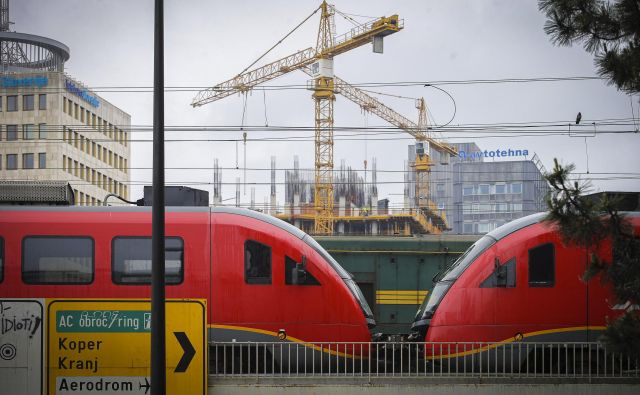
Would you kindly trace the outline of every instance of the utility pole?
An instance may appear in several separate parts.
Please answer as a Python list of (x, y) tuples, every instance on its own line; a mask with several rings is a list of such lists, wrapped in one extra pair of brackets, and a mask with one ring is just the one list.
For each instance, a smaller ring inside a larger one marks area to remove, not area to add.
[(164, 186), (165, 182), (164, 171), (164, 57), (163, 0), (155, 0), (154, 39), (154, 88), (153, 111), (153, 170), (152, 237), (151, 331), (151, 395), (166, 395), (166, 344), (165, 321), (165, 205)]

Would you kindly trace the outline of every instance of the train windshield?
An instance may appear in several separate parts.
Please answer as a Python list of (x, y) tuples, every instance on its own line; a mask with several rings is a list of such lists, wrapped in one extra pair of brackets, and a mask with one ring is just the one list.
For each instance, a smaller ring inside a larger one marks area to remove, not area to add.
[(441, 281), (455, 281), (477, 257), (497, 241), (492, 237), (485, 235), (465, 251), (465, 253), (456, 260), (445, 272)]
[(353, 281), (352, 277), (326, 250), (311, 237), (305, 234), (303, 241), (309, 245), (325, 259), (329, 264), (343, 280), (353, 295), (359, 303), (363, 312), (368, 319), (373, 319), (373, 313), (365, 298), (357, 284)]

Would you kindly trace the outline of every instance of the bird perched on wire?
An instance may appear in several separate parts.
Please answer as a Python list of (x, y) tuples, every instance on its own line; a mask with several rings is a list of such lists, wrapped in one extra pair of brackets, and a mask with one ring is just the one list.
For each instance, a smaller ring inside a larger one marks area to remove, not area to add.
[(579, 124), (581, 120), (582, 116), (580, 111), (577, 115), (576, 120), (576, 124)]

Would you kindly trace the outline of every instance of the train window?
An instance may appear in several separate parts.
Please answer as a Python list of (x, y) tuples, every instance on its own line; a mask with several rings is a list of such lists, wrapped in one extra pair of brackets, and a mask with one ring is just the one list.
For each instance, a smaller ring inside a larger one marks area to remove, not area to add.
[(3, 280), (4, 268), (4, 241), (1, 237), (0, 239), (0, 284)]
[(555, 262), (554, 245), (550, 243), (544, 244), (529, 250), (529, 287), (553, 287), (555, 282)]
[(480, 288), (487, 288), (506, 287), (510, 288), (516, 286), (516, 260), (517, 259), (513, 258), (501, 265), (496, 268), (489, 277), (488, 277), (480, 284)]
[[(115, 284), (130, 285), (151, 284), (152, 250), (152, 241), (151, 237), (114, 237), (112, 244), (112, 280)], [(165, 280), (166, 284), (173, 285), (182, 283), (184, 275), (184, 243), (182, 239), (178, 237), (167, 237), (165, 240)]]
[[(293, 277), (293, 272), (296, 267), (297, 263), (295, 260), (285, 255), (285, 285), (294, 285)], [(295, 285), (320, 285), (319, 281), (315, 278), (312, 274), (305, 270), (304, 278), (299, 283)]]
[(32, 236), (23, 238), (22, 247), (22, 278), (25, 283), (32, 284), (88, 284), (93, 281), (94, 271), (94, 240), (88, 237)]
[(252, 240), (247, 240), (245, 243), (244, 266), (245, 270), (245, 282), (249, 284), (271, 284), (271, 248), (268, 246)]

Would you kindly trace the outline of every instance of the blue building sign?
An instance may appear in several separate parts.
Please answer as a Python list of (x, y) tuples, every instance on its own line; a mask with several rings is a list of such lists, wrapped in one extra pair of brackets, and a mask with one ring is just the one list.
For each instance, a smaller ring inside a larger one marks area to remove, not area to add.
[(460, 159), (465, 160), (469, 160), (483, 158), (493, 158), (514, 157), (525, 156), (525, 158), (529, 154), (527, 149), (497, 149), (495, 150), (490, 150), (467, 152), (460, 150), (458, 155)]
[(94, 107), (98, 108), (100, 106), (100, 102), (97, 97), (90, 94), (86, 89), (76, 86), (73, 82), (69, 80), (65, 80), (65, 86), (68, 91), (73, 94), (80, 97)]
[(22, 77), (21, 78), (15, 77), (8, 77), (0, 77), (0, 87), (5, 88), (30, 87), (38, 87), (36, 88), (44, 87), (48, 85), (48, 77), (44, 76)]

